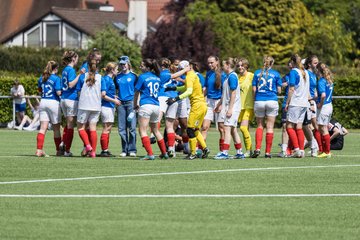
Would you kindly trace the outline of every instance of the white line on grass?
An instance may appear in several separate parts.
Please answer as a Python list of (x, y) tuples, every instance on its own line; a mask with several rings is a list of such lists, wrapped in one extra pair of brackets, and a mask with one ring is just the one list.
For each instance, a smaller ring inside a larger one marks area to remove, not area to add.
[(234, 195), (228, 194), (183, 194), (167, 195), (169, 194), (159, 195), (148, 194), (140, 195), (95, 195), (91, 194), (79, 195), (48, 195), (40, 194), (42, 195), (20, 194), (0, 194), (0, 198), (301, 198), (324, 197), (360, 197), (360, 194), (354, 194), (356, 193), (352, 194), (232, 194)]
[(192, 171), (188, 172), (175, 172), (153, 173), (137, 174), (119, 175), (107, 176), (85, 177), (73, 178), (51, 179), (28, 180), (14, 181), (4, 182), (0, 182), (0, 185), (16, 184), (27, 183), (38, 183), (49, 182), (72, 181), (90, 180), (101, 179), (111, 179), (118, 178), (141, 177), (155, 176), (178, 175), (198, 174), (215, 173), (233, 172), (250, 171), (259, 171), (278, 170), (301, 169), (329, 168), (337, 168), (356, 167), (360, 167), (360, 164), (356, 164), (354, 165), (335, 165), (313, 166), (306, 166), (284, 167), (279, 167), (257, 168), (247, 168), (235, 169), (213, 170)]

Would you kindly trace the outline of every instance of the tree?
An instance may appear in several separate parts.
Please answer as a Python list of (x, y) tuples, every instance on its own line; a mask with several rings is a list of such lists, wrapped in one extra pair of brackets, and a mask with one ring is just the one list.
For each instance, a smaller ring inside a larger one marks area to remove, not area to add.
[(122, 55), (126, 55), (130, 58), (132, 66), (137, 69), (141, 62), (141, 49), (139, 45), (135, 42), (120, 34), (120, 32), (116, 29), (110, 25), (109, 25), (102, 30), (96, 33), (94, 39), (90, 43), (91, 48), (97, 47), (101, 52), (102, 58), (101, 64), (103, 68), (108, 62), (117, 62), (119, 57)]

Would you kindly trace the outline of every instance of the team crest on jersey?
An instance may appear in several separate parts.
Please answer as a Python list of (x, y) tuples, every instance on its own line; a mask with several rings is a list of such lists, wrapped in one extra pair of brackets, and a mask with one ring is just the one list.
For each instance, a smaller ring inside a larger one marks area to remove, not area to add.
[(195, 121), (195, 126), (198, 126), (199, 124), (199, 120)]
[(127, 78), (127, 81), (130, 82), (131, 82), (132, 79), (131, 78)]

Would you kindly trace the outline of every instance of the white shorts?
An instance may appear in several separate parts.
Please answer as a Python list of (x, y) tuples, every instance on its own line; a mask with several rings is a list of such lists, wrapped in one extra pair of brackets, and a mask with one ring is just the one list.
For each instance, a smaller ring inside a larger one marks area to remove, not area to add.
[(179, 118), (188, 118), (188, 108), (186, 99), (183, 99), (179, 101), (178, 100), (177, 116)]
[(61, 100), (60, 104), (63, 114), (65, 117), (72, 116), (77, 116), (78, 102), (78, 101), (68, 99), (65, 99)]
[(45, 121), (49, 122), (53, 124), (57, 124), (61, 122), (61, 110), (59, 101), (50, 99), (41, 99), (39, 109), (40, 115), (39, 119), (41, 120), (39, 121)]
[(219, 114), (220, 113), (215, 113), (214, 110), (215, 109), (217, 105), (220, 100), (221, 99), (212, 99), (208, 98), (206, 99), (207, 105), (208, 107), (207, 112), (204, 118), (204, 120), (209, 120), (213, 122), (213, 121), (218, 122)]
[(114, 121), (115, 112), (115, 108), (105, 107), (102, 106), (101, 111), (101, 119), (102, 123), (113, 123)]
[(308, 118), (311, 119), (316, 118), (317, 116), (317, 109), (316, 102), (313, 100), (310, 101), (310, 106), (308, 112)]
[(271, 116), (275, 117), (279, 114), (278, 113), (279, 106), (277, 101), (255, 101), (254, 106), (254, 112), (256, 117), (258, 117), (262, 118), (266, 116)]
[(156, 105), (149, 104), (145, 104), (145, 105), (140, 106), (139, 113), (139, 117), (150, 119), (150, 123), (155, 123), (159, 122), (159, 113), (160, 107)]
[(166, 102), (166, 100), (170, 97), (165, 97), (163, 96), (158, 98), (160, 106), (160, 111), (163, 112), (166, 118), (176, 119), (178, 107), (178, 102), (176, 102), (172, 104), (169, 106)]
[(289, 106), (288, 108), (287, 117), (287, 121), (293, 123), (297, 124), (298, 123), (303, 123), (303, 122), (305, 118), (306, 113), (308, 109), (308, 107), (293, 106)]
[(218, 122), (224, 123), (225, 126), (237, 127), (238, 121), (238, 120), (240, 113), (239, 111), (233, 112), (231, 117), (230, 118), (226, 117), (226, 114), (227, 110), (223, 110), (219, 113), (218, 118)]
[(318, 125), (320, 125), (327, 126), (329, 123), (330, 122), (333, 110), (333, 107), (331, 103), (327, 104), (326, 104), (320, 109), (318, 109), (317, 116), (317, 121)]
[(100, 111), (96, 111), (86, 110), (78, 109), (77, 119), (77, 123), (78, 122), (83, 124), (88, 122), (91, 123), (97, 123), (99, 121)]

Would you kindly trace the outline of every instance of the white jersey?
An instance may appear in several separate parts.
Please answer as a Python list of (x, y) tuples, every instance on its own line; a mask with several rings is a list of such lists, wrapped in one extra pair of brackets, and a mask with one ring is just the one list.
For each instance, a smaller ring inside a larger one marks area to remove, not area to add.
[(102, 98), (101, 93), (101, 78), (102, 78), (100, 74), (96, 74), (95, 77), (95, 81), (94, 85), (90, 86), (87, 85), (86, 80), (88, 76), (88, 73), (85, 73), (85, 77), (84, 78), (85, 80), (82, 86), (80, 96), (79, 98), (78, 109), (84, 110), (95, 111), (101, 111), (101, 102)]
[[(20, 84), (17, 88), (13, 87), (12, 87), (10, 91), (11, 93), (11, 95), (16, 94), (19, 96), (23, 96), (25, 95), (25, 91), (24, 87)], [(14, 101), (17, 104), (21, 104), (26, 103), (26, 102), (25, 98), (21, 97), (20, 98), (16, 97), (15, 96)]]
[(302, 74), (300, 70), (297, 68), (293, 68), (294, 71), (296, 71), (300, 79), (298, 83), (294, 85), (294, 91), (290, 101), (289, 106), (309, 107), (308, 97), (310, 96), (310, 80), (309, 75), (307, 71), (305, 71), (305, 78), (307, 79), (304, 79)]
[[(236, 95), (233, 107), (233, 112), (240, 112), (241, 110), (241, 102), (240, 89), (240, 85), (238, 82), (238, 77), (236, 73), (234, 72), (232, 72), (228, 75), (227, 75), (223, 83), (222, 88), (222, 109), (226, 111), (228, 110), (230, 102), (231, 93), (230, 84), (235, 84), (235, 80), (237, 85), (237, 86), (235, 90), (234, 90), (236, 93)], [(230, 83), (229, 81), (234, 81)]]

